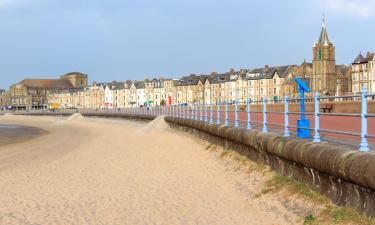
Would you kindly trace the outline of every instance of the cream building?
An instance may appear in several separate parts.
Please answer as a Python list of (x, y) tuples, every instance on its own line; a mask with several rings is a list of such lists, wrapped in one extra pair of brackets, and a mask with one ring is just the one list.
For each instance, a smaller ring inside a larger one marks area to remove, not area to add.
[(375, 54), (373, 53), (368, 52), (365, 57), (361, 54), (360, 53), (354, 61), (353, 61), (351, 69), (352, 75), (352, 90), (354, 94), (358, 94), (362, 91), (362, 87), (365, 86), (369, 92), (374, 93), (375, 93)]

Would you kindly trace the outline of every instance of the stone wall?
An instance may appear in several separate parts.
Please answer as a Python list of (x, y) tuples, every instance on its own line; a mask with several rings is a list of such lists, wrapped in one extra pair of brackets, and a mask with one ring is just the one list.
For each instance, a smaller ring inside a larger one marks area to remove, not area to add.
[(375, 217), (375, 153), (363, 153), (342, 147), (324, 143), (320, 144), (313, 143), (299, 139), (286, 138), (272, 133), (263, 133), (256, 130), (249, 130), (228, 126), (209, 124), (202, 121), (197, 121), (188, 119), (169, 117), (165, 117), (165, 121), (169, 123), (171, 127), (182, 129), (195, 135), (211, 142), (234, 150), (246, 156), (253, 161), (269, 165), (272, 169), (282, 174), (311, 185), (318, 191), (329, 198), (336, 204), (340, 206), (346, 206), (354, 208), (368, 216)]
[[(82, 116), (89, 117), (110, 118), (117, 118), (124, 119), (141, 121), (148, 122), (153, 120), (158, 116), (150, 115), (129, 114), (123, 114), (115, 112), (92, 112), (90, 113), (81, 113)], [(13, 115), (35, 116), (70, 116), (76, 113), (72, 112), (21, 112), (23, 113), (19, 112), (17, 113), (13, 113)]]

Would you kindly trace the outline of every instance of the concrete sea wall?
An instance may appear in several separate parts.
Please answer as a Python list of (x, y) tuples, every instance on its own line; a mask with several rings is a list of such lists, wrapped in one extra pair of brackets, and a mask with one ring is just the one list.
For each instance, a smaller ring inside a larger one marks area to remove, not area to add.
[(363, 153), (342, 147), (324, 143), (318, 144), (298, 139), (286, 138), (276, 134), (270, 133), (263, 133), (256, 130), (249, 130), (228, 126), (209, 124), (202, 121), (171, 117), (165, 117), (165, 121), (173, 128), (178, 128), (216, 144), (221, 145), (228, 149), (232, 149), (246, 156), (253, 161), (268, 165), (274, 170), (285, 176), (289, 176), (299, 181), (312, 185), (317, 191), (331, 199), (336, 205), (352, 207), (371, 217), (375, 217), (375, 153)]
[[(111, 118), (116, 118), (132, 120), (147, 122), (154, 120), (157, 116), (153, 115), (149, 115), (131, 114), (124, 114), (113, 112), (85, 112), (80, 114), (85, 117)], [(23, 113), (13, 113), (13, 115), (34, 116), (62, 116), (66, 117), (74, 115), (76, 113), (68, 112), (25, 112)]]

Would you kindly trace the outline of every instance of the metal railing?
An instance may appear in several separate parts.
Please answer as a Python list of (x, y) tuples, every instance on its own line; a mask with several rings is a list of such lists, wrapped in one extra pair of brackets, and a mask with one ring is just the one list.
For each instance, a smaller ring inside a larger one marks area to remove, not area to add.
[[(321, 143), (322, 141), (341, 140), (350, 140), (352, 144), (358, 142), (359, 151), (364, 152), (370, 151), (369, 139), (375, 140), (375, 135), (368, 132), (369, 128), (375, 127), (375, 114), (368, 114), (368, 98), (374, 98), (375, 94), (369, 94), (364, 87), (361, 95), (341, 96), (320, 96), (318, 92), (311, 98), (288, 98), (286, 95), (283, 99), (270, 101), (265, 98), (260, 101), (253, 101), (249, 99), (246, 101), (234, 101), (233, 104), (226, 101), (219, 103), (209, 103), (211, 104), (198, 103), (164, 106), (149, 106), (125, 108), (102, 109), (64, 109), (56, 110), (53, 112), (66, 113), (103, 113), (120, 114), (124, 115), (128, 114), (149, 115), (160, 115), (176, 117), (202, 121), (212, 124), (239, 127), (249, 129), (258, 129), (264, 132), (277, 132), (286, 137), (296, 136), (294, 134), (297, 130), (302, 129), (311, 132), (311, 141), (315, 143)], [(320, 112), (321, 103), (327, 104), (331, 101), (339, 98), (344, 99), (360, 99), (360, 113), (330, 113)], [(299, 127), (296, 123), (301, 115), (301, 111), (295, 110), (290, 112), (290, 107), (302, 101), (307, 101), (313, 103), (312, 107), (305, 112), (304, 116), (308, 118), (312, 123), (310, 127)], [(275, 105), (275, 103), (279, 103), (278, 110), (268, 110), (268, 108)], [(31, 112), (45, 112), (45, 110), (39, 110)], [(374, 121), (368, 122), (373, 117)]]

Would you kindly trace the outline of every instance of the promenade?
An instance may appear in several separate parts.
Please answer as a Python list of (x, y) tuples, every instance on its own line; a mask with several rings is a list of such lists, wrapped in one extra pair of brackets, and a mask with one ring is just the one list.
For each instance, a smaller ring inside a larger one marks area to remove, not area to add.
[(164, 121), (159, 119), (148, 124), (118, 120), (92, 119), (76, 117), (72, 120), (54, 117), (40, 117), (9, 116), (0, 118), (0, 124), (19, 124), (43, 128), (49, 133), (25, 142), (21, 142), (8, 146), (0, 147), (0, 224), (163, 224), (221, 224), (242, 225), (246, 224), (261, 225), (302, 224), (304, 215), (289, 209), (288, 205), (292, 204), (295, 209), (299, 202), (274, 194), (255, 197), (262, 187), (262, 178), (256, 175), (234, 170), (230, 164), (211, 152), (205, 150), (207, 144), (188, 135), (168, 128)]

